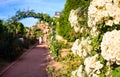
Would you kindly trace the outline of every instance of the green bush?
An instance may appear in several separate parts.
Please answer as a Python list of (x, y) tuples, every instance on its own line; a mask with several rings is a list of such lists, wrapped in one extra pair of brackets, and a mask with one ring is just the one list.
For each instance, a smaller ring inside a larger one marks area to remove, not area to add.
[[(76, 34), (72, 29), (71, 31), (71, 27), (70, 24), (68, 20), (70, 12), (72, 9), (78, 9), (76, 8), (80, 7), (84, 8), (89, 6), (89, 1), (91, 0), (86, 1), (88, 0), (67, 0), (63, 11), (62, 10), (62, 14), (58, 20), (58, 21), (60, 24), (56, 26), (58, 26), (57, 29), (58, 27), (57, 31), (59, 31), (57, 33), (69, 41), (73, 41), (71, 42), (75, 41), (76, 38), (80, 38), (79, 37), (78, 33), (77, 36)], [(71, 35), (74, 34), (75, 34), (75, 35)]]
[(57, 57), (60, 53), (59, 50), (60, 50), (62, 46), (63, 45), (57, 42), (59, 41), (54, 41), (52, 45), (51, 44), (52, 55), (53, 57)]

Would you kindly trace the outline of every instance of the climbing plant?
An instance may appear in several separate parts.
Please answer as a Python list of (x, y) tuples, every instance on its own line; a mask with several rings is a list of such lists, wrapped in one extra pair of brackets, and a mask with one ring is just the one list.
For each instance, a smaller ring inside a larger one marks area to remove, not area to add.
[(45, 21), (50, 22), (51, 20), (50, 16), (48, 14), (40, 13), (35, 13), (34, 10), (30, 10), (24, 11), (18, 10), (16, 13), (16, 15), (11, 17), (11, 18), (8, 19), (8, 21), (12, 22), (10, 23), (15, 22), (22, 19), (30, 17), (37, 18), (40, 20), (41, 20)]
[(1, 58), (6, 60), (8, 61), (12, 61), (16, 59), (19, 55), (23, 53), (23, 49), (25, 48), (29, 48), (30, 45), (35, 43), (36, 42), (36, 38), (42, 34), (43, 37), (42, 31), (39, 29), (37, 29), (37, 27), (33, 29), (28, 27), (24, 27), (24, 25), (20, 22), (18, 21), (22, 19), (31, 17), (36, 18), (40, 21), (44, 21), (48, 23), (51, 23), (51, 17), (47, 14), (40, 13), (36, 13), (32, 10), (23, 11), (19, 10), (18, 10), (15, 15), (11, 17), (7, 20), (6, 21), (0, 20), (0, 60)]
[(90, 0), (66, 0), (66, 3), (64, 8), (62, 12), (62, 14), (59, 19), (60, 24), (59, 24), (57, 28), (58, 28), (58, 34), (60, 35), (69, 41), (73, 41), (77, 38), (81, 36), (80, 35), (74, 32), (73, 29), (72, 30), (70, 24), (68, 20), (70, 12), (72, 9), (76, 9), (80, 7), (83, 8), (87, 8), (89, 5)]

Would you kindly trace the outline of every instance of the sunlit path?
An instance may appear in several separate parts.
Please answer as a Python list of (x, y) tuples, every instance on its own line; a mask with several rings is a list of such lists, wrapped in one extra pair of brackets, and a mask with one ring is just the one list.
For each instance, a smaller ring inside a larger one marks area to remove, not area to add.
[(46, 45), (42, 44), (44, 45), (36, 45), (33, 49), (29, 50), (25, 53), (24, 54), (21, 58), (17, 60), (15, 64), (14, 64), (5, 72), (4, 72), (2, 76), (0, 76), (1, 77), (48, 77), (48, 75), (46, 71), (46, 67), (48, 64), (49, 63), (48, 50), (46, 47)]

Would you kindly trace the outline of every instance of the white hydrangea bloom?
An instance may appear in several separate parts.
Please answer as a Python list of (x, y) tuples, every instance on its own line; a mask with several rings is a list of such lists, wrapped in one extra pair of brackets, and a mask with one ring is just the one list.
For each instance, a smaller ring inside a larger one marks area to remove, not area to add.
[(92, 50), (92, 46), (91, 45), (90, 46), (91, 42), (90, 38), (84, 39), (84, 37), (81, 41), (78, 39), (74, 42), (72, 48), (70, 49), (74, 52), (72, 53), (79, 55), (81, 57), (85, 57), (89, 54), (90, 54)]
[[(91, 76), (92, 75), (93, 76), (94, 75), (94, 77), (98, 77), (99, 74), (100, 74), (100, 71), (99, 70), (103, 67), (103, 64), (100, 63), (100, 61), (98, 61), (98, 54), (95, 55), (95, 56), (89, 57), (85, 59), (84, 64), (85, 65), (85, 70), (87, 74)], [(98, 72), (99, 72), (99, 73)], [(98, 75), (97, 75), (98, 74)]]
[(113, 63), (116, 62), (116, 64), (120, 65), (120, 30), (114, 30), (110, 32), (106, 32), (103, 37), (101, 44), (101, 51), (102, 49), (101, 54), (105, 60), (109, 61)]
[(71, 27), (74, 27), (75, 32), (79, 32), (80, 28), (78, 25), (78, 19), (77, 21), (78, 17), (77, 15), (78, 9), (74, 10), (71, 10), (69, 17), (68, 21), (69, 20), (71, 24)]
[(105, 22), (106, 25), (108, 26), (112, 26), (114, 24), (119, 24), (120, 20), (120, 0), (93, 0), (90, 4), (89, 8), (88, 9), (88, 26), (91, 27), (92, 27), (98, 24), (101, 24)]
[(85, 71), (83, 69), (83, 65), (79, 65), (81, 66), (78, 68), (79, 69), (72, 72), (72, 76), (70, 77), (86, 77)]

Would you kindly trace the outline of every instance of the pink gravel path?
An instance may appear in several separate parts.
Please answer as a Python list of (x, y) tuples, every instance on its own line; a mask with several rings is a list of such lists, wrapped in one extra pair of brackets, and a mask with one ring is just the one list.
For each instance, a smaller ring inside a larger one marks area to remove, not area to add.
[(48, 77), (48, 75), (46, 71), (46, 67), (49, 63), (48, 50), (45, 45), (36, 45), (33, 49), (29, 50), (25, 53), (24, 53), (22, 57), (21, 57), (11, 66), (10, 67), (7, 71), (2, 74), (2, 76), (0, 76), (1, 77)]

